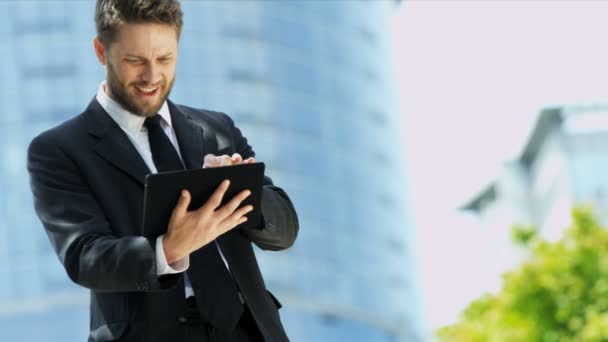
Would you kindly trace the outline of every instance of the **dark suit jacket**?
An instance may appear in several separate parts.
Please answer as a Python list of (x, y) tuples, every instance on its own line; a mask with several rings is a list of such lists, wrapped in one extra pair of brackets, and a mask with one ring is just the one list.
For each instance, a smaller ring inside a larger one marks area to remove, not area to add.
[[(91, 316), (89, 341), (180, 341), (182, 332), (177, 317), (183, 314), (185, 308), (183, 274), (157, 277), (155, 258), (155, 239), (142, 236), (142, 222), (144, 178), (150, 171), (126, 135), (94, 99), (83, 113), (37, 136), (31, 143), (28, 153), (28, 166), (36, 211), (44, 226), (52, 245), (69, 276), (75, 283), (90, 289), (91, 298), (90, 311)], [(252, 241), (262, 249), (277, 250), (286, 249), (294, 243), (298, 230), (297, 215), (286, 193), (265, 177), (262, 199), (263, 226), (261, 230), (237, 229), (220, 236), (219, 241), (234, 278), (252, 312), (266, 341), (288, 341), (278, 314), (279, 302), (267, 291), (252, 248)], [(201, 168), (204, 155), (211, 153), (217, 155), (239, 153), (245, 158), (254, 156), (254, 152), (233, 122), (226, 114), (176, 105), (168, 101), (172, 122), (186, 167), (192, 169)], [(205, 279), (197, 279), (192, 267), (188, 271), (196, 294), (198, 286), (205, 286)]]

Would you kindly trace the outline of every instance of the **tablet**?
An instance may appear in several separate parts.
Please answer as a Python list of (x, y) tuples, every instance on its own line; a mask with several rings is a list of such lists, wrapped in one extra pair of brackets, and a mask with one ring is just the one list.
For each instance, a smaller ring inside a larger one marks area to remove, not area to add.
[(253, 205), (253, 210), (246, 214), (248, 220), (240, 225), (240, 227), (258, 227), (261, 222), (261, 199), (265, 167), (264, 163), (253, 163), (228, 166), (169, 172), (165, 172), (147, 175), (145, 179), (143, 235), (147, 237), (156, 237), (162, 234), (166, 233), (172, 213), (176, 205), (182, 189), (188, 190), (191, 195), (191, 201), (188, 210), (195, 210), (201, 207), (213, 193), (223, 180), (230, 179), (230, 185), (222, 200), (222, 206), (240, 192), (247, 189), (251, 191), (251, 195), (242, 202), (240, 206)]

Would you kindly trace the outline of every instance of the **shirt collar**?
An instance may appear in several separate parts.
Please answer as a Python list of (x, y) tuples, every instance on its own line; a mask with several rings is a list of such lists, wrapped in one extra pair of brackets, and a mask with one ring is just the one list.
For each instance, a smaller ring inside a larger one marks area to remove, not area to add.
[[(106, 82), (104, 79), (100, 85), (97, 92), (96, 99), (102, 107), (123, 130), (134, 136), (140, 132), (146, 118), (132, 113), (123, 108), (123, 107), (107, 95), (105, 90)], [(168, 106), (166, 101), (164, 101), (158, 113), (162, 118), (161, 122), (163, 122), (168, 126), (172, 128), (172, 122)]]

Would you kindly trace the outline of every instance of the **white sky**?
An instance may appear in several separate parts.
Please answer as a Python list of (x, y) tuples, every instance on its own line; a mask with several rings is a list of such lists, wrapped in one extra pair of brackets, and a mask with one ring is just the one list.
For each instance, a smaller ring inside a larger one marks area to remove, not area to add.
[(452, 322), (469, 301), (498, 284), (495, 269), (485, 261), (483, 234), (475, 219), (457, 212), (456, 208), (476, 194), (499, 173), (502, 162), (517, 156), (525, 141), (540, 108), (547, 105), (608, 101), (608, 1), (481, 1), (425, 1), (405, 0), (393, 18), (393, 37), (397, 83), (403, 121), (409, 177), (409, 194), (415, 226), (416, 245), (426, 322), (433, 329)]

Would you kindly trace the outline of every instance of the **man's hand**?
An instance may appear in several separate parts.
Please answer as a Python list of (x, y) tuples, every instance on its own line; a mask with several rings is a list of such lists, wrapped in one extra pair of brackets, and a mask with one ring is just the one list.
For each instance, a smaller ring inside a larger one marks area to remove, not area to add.
[(231, 156), (225, 155), (220, 156), (216, 156), (212, 154), (207, 154), (204, 158), (203, 168), (226, 166), (240, 164), (246, 164), (255, 162), (255, 158), (251, 157), (244, 160), (240, 154), (236, 153)]
[(213, 241), (221, 235), (247, 220), (246, 214), (252, 210), (254, 206), (248, 205), (238, 209), (242, 201), (250, 195), (250, 190), (245, 190), (236, 195), (225, 205), (221, 206), (222, 200), (229, 186), (230, 181), (224, 180), (218, 187), (204, 205), (198, 209), (191, 211), (187, 210), (191, 200), (191, 195), (187, 190), (183, 190), (170, 219), (168, 230), (163, 239), (163, 247), (168, 264), (175, 262)]
[[(237, 209), (250, 192), (246, 190), (238, 194), (229, 202), (219, 208), (230, 182), (226, 180), (218, 186), (214, 193), (201, 208), (193, 211), (187, 211), (191, 198), (189, 191), (183, 190), (170, 220), (168, 230), (163, 240), (163, 247), (168, 264), (179, 260), (202, 247), (248, 219), (244, 216), (254, 208), (250, 205)], [(204, 158), (203, 168), (207, 168), (234, 165), (244, 163), (254, 163), (256, 158), (250, 157), (244, 161), (240, 154), (236, 153), (231, 156), (226, 155), (218, 156), (207, 154)]]

